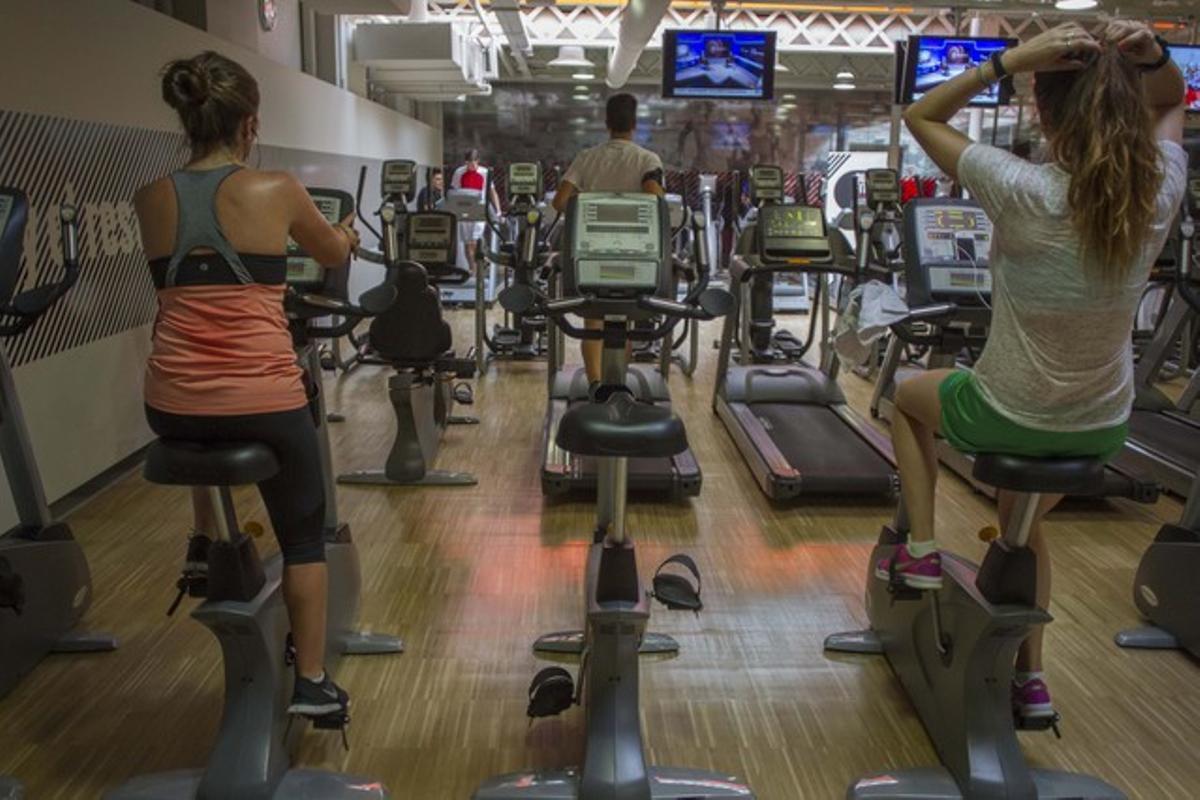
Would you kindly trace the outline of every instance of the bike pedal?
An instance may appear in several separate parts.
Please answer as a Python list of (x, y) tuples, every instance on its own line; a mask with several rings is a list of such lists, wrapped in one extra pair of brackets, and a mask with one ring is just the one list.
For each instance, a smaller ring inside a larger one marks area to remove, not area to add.
[(527, 715), (532, 719), (558, 715), (572, 706), (575, 701), (575, 682), (570, 673), (562, 667), (552, 666), (539, 671), (533, 678), (528, 691)]
[[(653, 588), (652, 596), (670, 610), (689, 610), (697, 613), (704, 607), (700, 596), (702, 584), (699, 570), (694, 560), (686, 554), (677, 554), (670, 557), (660, 564), (653, 578), (652, 584)], [(693, 580), (689, 580), (687, 576), (674, 572), (663, 572), (669, 565), (680, 565), (691, 575)]]

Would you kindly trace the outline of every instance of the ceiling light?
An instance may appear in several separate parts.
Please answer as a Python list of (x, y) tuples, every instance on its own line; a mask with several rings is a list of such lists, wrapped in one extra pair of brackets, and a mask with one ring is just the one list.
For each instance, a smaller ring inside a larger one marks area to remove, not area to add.
[(854, 73), (847, 69), (843, 69), (837, 73), (836, 77), (839, 82), (853, 82), (855, 78)]
[(586, 58), (584, 48), (580, 46), (568, 45), (559, 47), (558, 56), (552, 60), (548, 62), (548, 66), (559, 68), (591, 68), (595, 65)]
[(840, 80), (833, 84), (833, 88), (840, 91), (853, 90), (857, 87), (852, 81)]
[(1055, 4), (1055, 8), (1059, 10), (1065, 10), (1069, 11), (1078, 10), (1087, 10), (1095, 8), (1098, 4), (1098, 0), (1056, 0)]
[(579, 81), (588, 81), (595, 80), (595, 75), (592, 73), (578, 72), (571, 75), (573, 79)]
[(577, 92), (587, 92), (590, 88), (585, 85), (576, 85), (573, 89)]
[(785, 101), (792, 101), (796, 100), (796, 95), (791, 93), (783, 94), (781, 98)]

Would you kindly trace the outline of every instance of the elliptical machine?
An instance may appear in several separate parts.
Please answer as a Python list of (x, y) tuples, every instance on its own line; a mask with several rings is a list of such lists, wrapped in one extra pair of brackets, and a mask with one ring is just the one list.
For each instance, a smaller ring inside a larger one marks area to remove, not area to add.
[[(540, 772), (522, 772), (490, 779), (476, 790), (474, 800), (705, 800), (754, 797), (748, 786), (730, 776), (689, 769), (650, 767), (646, 764), (639, 715), (639, 646), (645, 641), (650, 602), (638, 575), (635, 550), (624, 528), (629, 457), (678, 454), (688, 446), (683, 423), (669, 408), (636, 399), (626, 382), (626, 345), (631, 340), (663, 337), (682, 319), (709, 319), (728, 313), (733, 299), (723, 290), (707, 289), (703, 278), (682, 302), (677, 302), (669, 254), (666, 202), (651, 195), (582, 193), (571, 200), (564, 232), (562, 299), (550, 300), (526, 286), (510, 286), (500, 299), (512, 312), (542, 311), (571, 338), (603, 340), (602, 385), (590, 402), (573, 406), (563, 417), (556, 443), (570, 452), (589, 454), (599, 460), (597, 526), (587, 562), (585, 631), (542, 638), (571, 639), (582, 660), (577, 681), (562, 667), (549, 667), (534, 677), (528, 711), (531, 718), (558, 714), (577, 703), (586, 706), (587, 720), (584, 762), (581, 768)], [(700, 610), (699, 575), (694, 562), (683, 554), (664, 561), (654, 579), (653, 596), (669, 608)], [(603, 331), (587, 331), (566, 320), (567, 313), (605, 321)], [(631, 329), (630, 322), (659, 314), (665, 319), (651, 331)], [(692, 573), (695, 583), (680, 574), (662, 571), (675, 564)]]
[[(1196, 581), (1200, 570), (1200, 471), (1194, 475), (1179, 524), (1164, 524), (1142, 557), (1134, 581), (1134, 601), (1140, 613), (1150, 624), (1144, 627), (1123, 631), (1116, 635), (1115, 642), (1124, 648), (1182, 649), (1200, 659), (1200, 584)], [(1200, 318), (1200, 274), (1192, 275), (1197, 266), (1197, 255), (1194, 249), (1195, 222), (1185, 202), (1181, 226), (1181, 253), (1176, 272), (1176, 294)], [(1189, 191), (1196, 208), (1200, 210), (1200, 174), (1191, 176)], [(1190, 386), (1200, 386), (1200, 377), (1194, 377)]]
[(479, 375), (485, 375), (493, 359), (532, 360), (546, 356), (548, 346), (547, 325), (544, 317), (537, 315), (513, 314), (505, 310), (504, 324), (494, 325), (490, 335), (487, 330), (487, 303), (485, 298), (486, 270), (496, 264), (506, 271), (505, 283), (544, 285), (546, 281), (539, 262), (548, 249), (543, 237), (543, 217), (539, 200), (543, 184), (540, 164), (517, 162), (509, 165), (506, 186), (509, 207), (505, 220), (493, 220), (490, 203), (485, 204), (486, 221), (500, 242), (500, 252), (494, 252), (481, 245), (476, 256), (475, 339), (476, 368)]
[[(6, 352), (0, 347), (0, 453), (19, 520), (17, 525), (0, 535), (0, 698), (8, 692), (49, 653), (76, 653), (114, 650), (118, 644), (114, 636), (74, 631), (92, 600), (91, 576), (83, 550), (66, 523), (52, 519), (35, 456)], [(0, 187), (0, 323), (0, 339), (9, 340), (28, 330), (74, 285), (80, 272), (77, 210), (65, 204), (59, 210), (64, 269), (59, 279), (17, 292), (29, 205), (25, 194), (14, 188)]]
[[(293, 678), (289, 623), (281, 592), (282, 560), (278, 554), (262, 563), (252, 540), (239, 526), (229, 487), (261, 482), (279, 470), (273, 451), (259, 443), (207, 445), (159, 439), (148, 450), (144, 474), (149, 481), (166, 485), (207, 487), (216, 505), (217, 539), (210, 549), (207, 582), (180, 580), (180, 591), (207, 598), (191, 615), (212, 630), (222, 647), (225, 683), (221, 725), (206, 768), (136, 777), (106, 796), (110, 800), (288, 800), (299, 798), (330, 800), (380, 800), (389, 796), (383, 784), (359, 777), (290, 767), (290, 759), (305, 729), (286, 714)], [(313, 387), (313, 417), (318, 429), (326, 496), (326, 560), (329, 573), (326, 664), (334, 665), (342, 654), (401, 653), (402, 641), (390, 635), (361, 633), (354, 628), (361, 586), (359, 557), (348, 527), (338, 521), (324, 403), (319, 388), (321, 369), (314, 339), (342, 336), (355, 325), (391, 305), (396, 289), (385, 283), (363, 294), (358, 306), (345, 301), (346, 269), (324, 270), (294, 247), (289, 251), (289, 295), (286, 302), (299, 361)], [(313, 200), (330, 221), (342, 220), (353, 208), (353, 199), (341, 191), (312, 189)], [(312, 719), (314, 728), (345, 731), (349, 716), (338, 713)], [(335, 314), (344, 320), (338, 326), (318, 327), (313, 320)], [(303, 292), (318, 287), (329, 295)]]
[[(396, 160), (383, 163), (381, 192), (385, 200), (379, 212), (381, 230), (377, 231), (360, 215), (360, 219), (381, 240), (382, 254), (359, 252), (370, 260), (383, 264), (387, 271), (385, 283), (395, 289), (390, 305), (376, 313), (369, 329), (369, 354), (363, 354), (363, 362), (388, 366), (394, 370), (388, 381), (388, 395), (396, 417), (396, 433), (383, 469), (354, 470), (337, 476), (338, 483), (362, 485), (419, 485), (466, 486), (478, 483), (471, 473), (433, 469), (444, 431), (451, 424), (478, 424), (476, 417), (453, 415), (454, 404), (471, 405), (474, 399), (469, 384), (452, 384), (475, 376), (475, 355), (458, 356), (454, 353), (450, 326), (442, 317), (442, 304), (436, 285), (464, 282), (471, 273), (455, 264), (457, 223), (454, 214), (442, 211), (409, 212), (407, 206), (414, 196), (415, 163), (409, 160)], [(360, 172), (358, 196), (361, 200), (366, 170)]]

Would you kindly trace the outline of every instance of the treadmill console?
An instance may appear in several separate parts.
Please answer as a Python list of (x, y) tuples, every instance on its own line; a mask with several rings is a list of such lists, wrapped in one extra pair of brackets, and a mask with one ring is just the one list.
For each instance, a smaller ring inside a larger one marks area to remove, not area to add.
[(751, 204), (756, 206), (771, 203), (784, 203), (784, 181), (782, 169), (778, 166), (766, 165), (759, 165), (750, 168), (749, 191)]
[(409, 214), (406, 219), (406, 230), (405, 241), (407, 248), (406, 258), (421, 264), (430, 270), (454, 264), (457, 259), (456, 218), (454, 214), (443, 211), (425, 211)]
[(819, 207), (798, 205), (775, 205), (767, 204), (760, 209), (757, 224), (758, 257), (765, 263), (775, 263), (800, 260), (823, 261), (830, 259), (831, 255), (823, 213)]
[(381, 195), (385, 198), (402, 197), (411, 203), (415, 195), (415, 189), (416, 165), (414, 161), (405, 159), (383, 161), (381, 176)]
[[(328, 271), (312, 258), (293, 240), (289, 237), (287, 244), (287, 283), (303, 291), (318, 292), (327, 288)], [(338, 223), (354, 211), (354, 201), (351, 195), (341, 190), (311, 187), (307, 189), (316, 207), (330, 224)]]
[(669, 232), (665, 200), (650, 194), (581, 193), (572, 199), (568, 228), (571, 235), (566, 247), (567, 263), (564, 272), (564, 296), (593, 295), (602, 299), (621, 299), (646, 294), (667, 294), (665, 288), (671, 272), (663, 267), (668, 255)]
[(982, 305), (987, 303), (991, 290), (989, 261), (992, 238), (992, 224), (979, 206), (972, 201), (947, 198), (922, 198), (912, 200), (905, 208), (905, 266), (909, 305), (914, 306), (950, 301), (966, 305)]
[(537, 198), (542, 194), (542, 181), (541, 168), (538, 163), (514, 163), (509, 165), (507, 176), (507, 193), (510, 198), (528, 197)]

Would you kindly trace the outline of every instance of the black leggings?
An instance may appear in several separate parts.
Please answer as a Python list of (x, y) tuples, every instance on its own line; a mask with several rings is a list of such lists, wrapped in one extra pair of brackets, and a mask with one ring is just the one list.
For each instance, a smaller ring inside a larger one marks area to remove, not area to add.
[(236, 416), (201, 416), (173, 414), (146, 406), (146, 414), (151, 429), (161, 438), (209, 443), (232, 442), (258, 442), (272, 448), (281, 467), (276, 475), (258, 484), (286, 565), (317, 563), (325, 561), (323, 533), (325, 504), (321, 459), (314, 421), (308, 406), (289, 411)]

